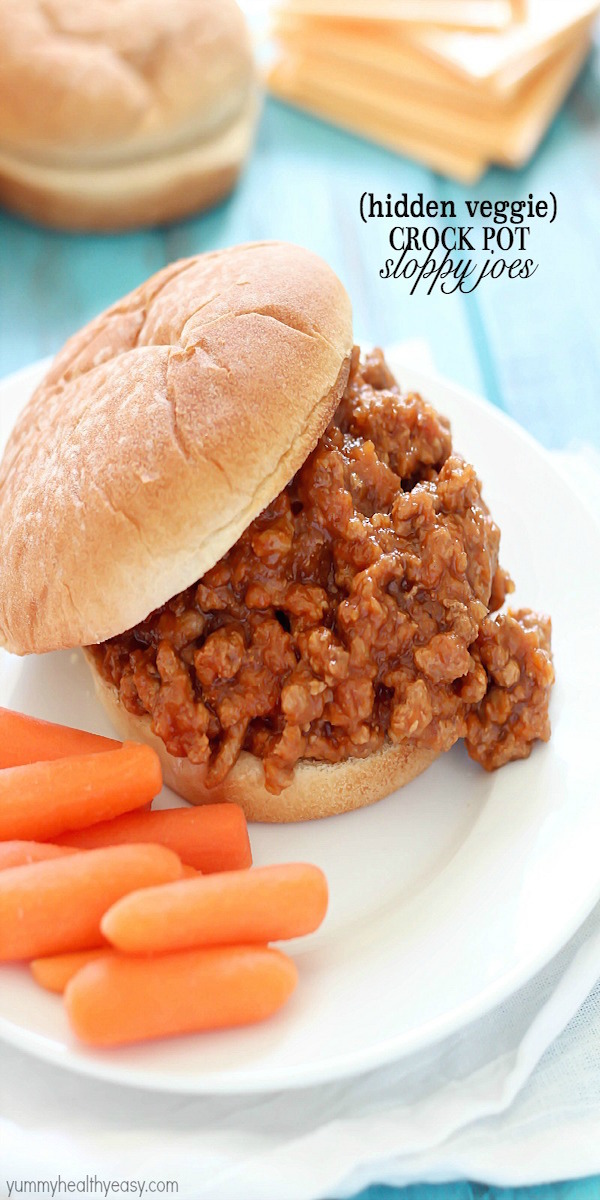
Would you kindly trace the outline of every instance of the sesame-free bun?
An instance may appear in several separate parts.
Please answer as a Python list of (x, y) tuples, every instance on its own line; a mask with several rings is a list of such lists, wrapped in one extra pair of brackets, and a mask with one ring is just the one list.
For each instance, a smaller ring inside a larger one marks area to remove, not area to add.
[(383, 748), (365, 758), (351, 758), (335, 764), (300, 759), (296, 765), (291, 783), (278, 795), (271, 794), (265, 788), (262, 762), (250, 753), (242, 752), (223, 782), (215, 787), (205, 787), (205, 767), (193, 764), (186, 758), (176, 758), (170, 755), (161, 739), (152, 733), (149, 716), (136, 716), (128, 712), (120, 702), (117, 689), (100, 676), (91, 653), (85, 652), (91, 669), (97, 694), (118, 734), (124, 739), (145, 742), (154, 748), (160, 757), (164, 783), (193, 805), (229, 801), (240, 804), (249, 821), (283, 823), (327, 817), (370, 805), (408, 783), (431, 765), (437, 756), (435, 752), (406, 743), (397, 745), (386, 742)]
[(67, 230), (100, 232), (121, 231), (171, 222), (212, 206), (229, 194), (236, 182), (252, 141), (258, 103), (253, 96), (243, 112), (224, 130), (208, 141), (179, 148), (166, 155), (140, 159), (125, 165), (118, 163), (101, 167), (67, 167), (20, 159), (0, 149), (0, 203), (37, 223)]
[(31, 0), (4, 0), (0, 7), (0, 44), (3, 48), (0, 75), (0, 202), (40, 222), (66, 228), (108, 230), (172, 220), (216, 202), (232, 188), (251, 143), (257, 108), (255, 76), (249, 33), (236, 0)]
[(100, 642), (124, 632), (199, 578), (225, 554), (255, 517), (280, 493), (309, 455), (337, 406), (348, 378), (352, 339), (350, 299), (333, 271), (315, 254), (290, 244), (273, 242), (249, 244), (173, 263), (90, 323), (67, 342), (19, 418), (0, 464), (0, 644), (20, 655)]

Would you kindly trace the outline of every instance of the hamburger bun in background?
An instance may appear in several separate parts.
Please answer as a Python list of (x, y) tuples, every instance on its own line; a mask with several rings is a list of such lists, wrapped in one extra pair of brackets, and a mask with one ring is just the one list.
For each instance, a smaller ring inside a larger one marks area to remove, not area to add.
[[(291, 479), (323, 433), (345, 389), (353, 343), (351, 305), (344, 288), (331, 269), (313, 253), (291, 245), (263, 242), (201, 256), (169, 265), (70, 339), (20, 417), (0, 466), (0, 521), (7, 550), (0, 568), (0, 642), (14, 654), (38, 653), (101, 642), (130, 628), (210, 569)], [(203, 766), (170, 755), (146, 719), (125, 710), (86, 650), (101, 701), (121, 736), (151, 743), (160, 753), (166, 782), (193, 804), (230, 798), (241, 804), (251, 820), (288, 821), (323, 816), (370, 804), (419, 774), (436, 756), (430, 751), (391, 744), (372, 756), (332, 764), (301, 762), (290, 785), (278, 797), (265, 790), (262, 763), (244, 750), (222, 785), (206, 789)]]
[(0, 7), (0, 203), (37, 222), (60, 228), (87, 231), (114, 231), (172, 221), (216, 204), (233, 189), (252, 142), (258, 109), (256, 81), (250, 38), (242, 12), (234, 0), (88, 0), (4, 0)]

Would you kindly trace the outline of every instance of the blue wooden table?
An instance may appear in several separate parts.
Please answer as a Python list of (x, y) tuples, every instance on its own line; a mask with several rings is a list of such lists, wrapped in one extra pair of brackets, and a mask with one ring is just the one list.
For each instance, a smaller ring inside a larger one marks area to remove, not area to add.
[(460, 1182), (435, 1185), (415, 1185), (400, 1189), (381, 1187), (372, 1187), (356, 1196), (353, 1200), (597, 1200), (600, 1196), (600, 1176), (593, 1179), (586, 1179), (545, 1186), (513, 1189), (509, 1188), (500, 1189), (476, 1183)]
[[(356, 339), (383, 344), (416, 335), (428, 337), (439, 369), (509, 411), (548, 447), (560, 447), (577, 438), (600, 444), (600, 283), (600, 55), (597, 51), (533, 162), (519, 174), (494, 169), (476, 186), (465, 190), (420, 167), (274, 102), (267, 102), (252, 160), (235, 195), (211, 214), (165, 229), (114, 237), (91, 238), (42, 232), (8, 215), (0, 215), (0, 373), (4, 374), (58, 348), (74, 329), (172, 258), (245, 240), (275, 236), (302, 243), (322, 254), (341, 275), (354, 301)], [(429, 296), (420, 290), (411, 298), (406, 283), (380, 280), (377, 270), (387, 255), (384, 222), (360, 223), (358, 199), (366, 188), (380, 195), (423, 192), (429, 198), (518, 198), (555, 192), (560, 206), (557, 221), (534, 234), (533, 247), (541, 265), (532, 280), (485, 282), (471, 296)]]
[[(414, 164), (271, 101), (266, 104), (253, 158), (234, 196), (210, 214), (172, 227), (122, 236), (93, 238), (44, 232), (5, 214), (0, 214), (0, 376), (57, 350), (67, 336), (93, 315), (171, 259), (241, 241), (276, 237), (303, 243), (323, 255), (343, 279), (354, 301), (356, 340), (384, 344), (415, 336), (428, 338), (438, 369), (508, 411), (548, 447), (563, 447), (577, 440), (600, 444), (600, 55), (596, 52), (533, 162), (517, 175), (493, 169), (478, 186), (464, 190)], [(357, 204), (364, 189), (380, 194), (423, 193), (429, 198), (462, 200), (466, 197), (513, 199), (556, 192), (559, 206), (557, 221), (536, 234), (535, 251), (541, 265), (532, 280), (483, 285), (471, 296), (410, 295), (407, 285), (381, 280), (377, 271), (386, 254), (386, 232), (379, 223), (361, 224)], [(464, 1182), (436, 1188), (424, 1186), (401, 1193), (373, 1187), (360, 1200), (481, 1200), (512, 1200), (516, 1193)], [(520, 1200), (600, 1200), (600, 1178), (519, 1192)]]

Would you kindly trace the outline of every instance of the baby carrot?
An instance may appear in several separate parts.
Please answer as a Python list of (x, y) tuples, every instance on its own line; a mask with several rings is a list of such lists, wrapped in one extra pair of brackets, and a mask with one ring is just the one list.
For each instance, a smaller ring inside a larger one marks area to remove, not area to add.
[(141, 954), (172, 951), (210, 945), (261, 944), (308, 934), (319, 926), (326, 913), (328, 898), (327, 882), (321, 869), (307, 864), (287, 864), (185, 879), (175, 884), (150, 888), (126, 896), (112, 907), (101, 920), (102, 932), (116, 948), (126, 953)]
[(65, 856), (76, 852), (76, 848), (32, 841), (15, 840), (7, 842), (0, 842), (0, 870), (35, 863)]
[(0, 841), (18, 839), (51, 840), (58, 834), (116, 816), (121, 813), (144, 805), (159, 792), (162, 784), (160, 762), (155, 752), (148, 746), (127, 743), (119, 749), (8, 768), (0, 771)]
[(61, 954), (35, 959), (30, 964), (30, 968), (35, 981), (46, 990), (56, 993), (63, 993), (69, 980), (84, 966), (97, 959), (114, 956), (114, 951), (108, 947), (100, 947), (96, 949)]
[(32, 717), (0, 707), (0, 768), (12, 767), (40, 761), (52, 760), (77, 754), (90, 753), (119, 748), (120, 743), (115, 740)]
[(152, 959), (115, 956), (91, 963), (78, 972), (66, 986), (65, 1001), (68, 1017), (75, 1033), (82, 1041), (95, 1046), (113, 1046), (129, 1042), (255, 1023), (275, 1013), (288, 999), (297, 984), (297, 971), (293, 961), (279, 951), (263, 947), (236, 946), (171, 954)]
[(100, 927), (101, 916), (113, 903), (131, 891), (181, 878), (182, 867), (178, 858), (164, 847), (148, 845), (114, 847), (74, 854), (44, 862), (9, 869), (0, 873), (0, 961), (26, 959), (95, 947), (103, 943)]
[(183, 861), (206, 874), (251, 866), (252, 858), (245, 815), (238, 805), (231, 803), (219, 803), (200, 806), (127, 813), (113, 819), (58, 837), (60, 844), (82, 848), (91, 848), (127, 842), (149, 842), (162, 844), (173, 850)]

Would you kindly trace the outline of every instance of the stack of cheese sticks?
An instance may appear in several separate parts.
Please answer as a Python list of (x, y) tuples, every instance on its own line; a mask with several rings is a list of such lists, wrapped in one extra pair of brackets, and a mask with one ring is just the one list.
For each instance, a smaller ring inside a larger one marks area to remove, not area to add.
[(268, 87), (278, 97), (418, 161), (465, 184), (477, 180), (492, 162), (517, 169), (529, 160), (574, 81), (588, 53), (600, 0), (283, 0), (273, 9), (272, 28), (278, 53), (268, 72)]

